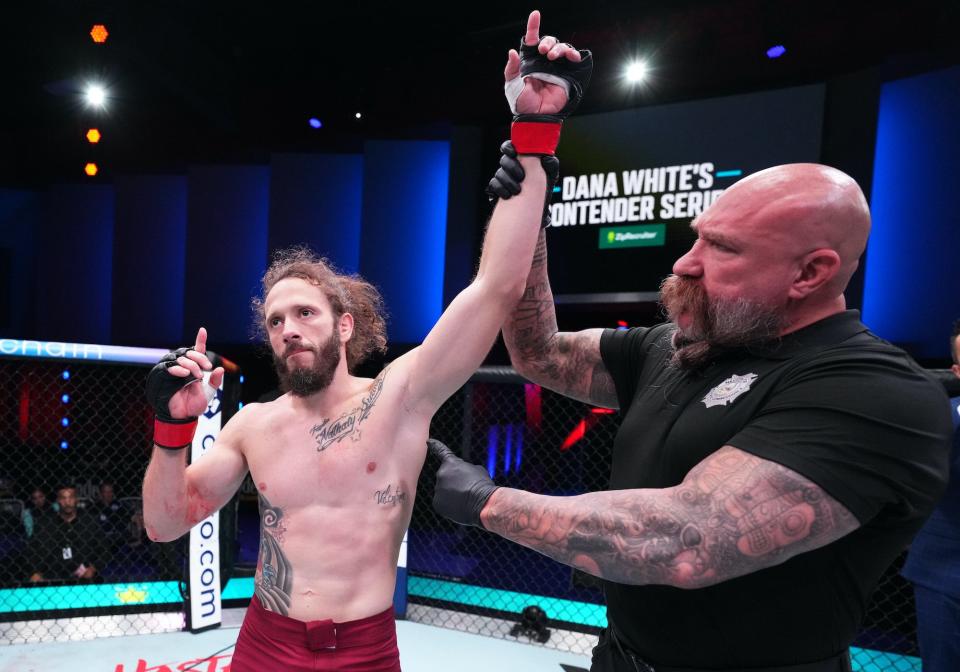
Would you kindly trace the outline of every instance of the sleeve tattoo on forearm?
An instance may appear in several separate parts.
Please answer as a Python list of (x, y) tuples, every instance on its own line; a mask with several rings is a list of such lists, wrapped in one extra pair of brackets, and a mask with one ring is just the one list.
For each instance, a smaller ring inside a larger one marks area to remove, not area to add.
[(484, 523), (488, 529), (594, 575), (625, 584), (663, 584), (696, 589), (780, 563), (794, 555), (824, 545), (854, 530), (858, 523), (848, 511), (811, 482), (785, 467), (726, 446), (693, 469), (681, 485), (665, 490), (639, 490), (596, 493), (574, 498), (544, 497), (506, 490)]

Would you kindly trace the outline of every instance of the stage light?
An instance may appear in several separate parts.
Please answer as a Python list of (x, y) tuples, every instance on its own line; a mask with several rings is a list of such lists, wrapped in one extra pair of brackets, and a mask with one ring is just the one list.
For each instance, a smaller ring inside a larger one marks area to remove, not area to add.
[(69, 403), (69, 395), (65, 394), (63, 394), (61, 398), (62, 403), (67, 404), (65, 403)]
[(361, 112), (356, 112), (355, 114), (355, 118), (359, 120), (362, 116)]
[(69, 380), (70, 378), (70, 374), (69, 370), (64, 370), (62, 374), (62, 378), (65, 380)]
[(96, 24), (91, 28), (90, 34), (94, 42), (100, 44), (105, 42), (109, 34), (104, 24)]
[(95, 84), (89, 84), (85, 92), (85, 97), (88, 105), (90, 106), (99, 108), (104, 106), (106, 102), (107, 92), (101, 85)]
[(308, 123), (311, 127), (315, 129), (319, 129), (322, 128), (322, 121), (317, 118), (310, 118)]
[(97, 175), (98, 171), (98, 167), (96, 163), (89, 162), (84, 166), (84, 171), (88, 176), (92, 177)]
[(69, 426), (69, 419), (65, 417), (61, 419), (61, 423), (64, 428), (65, 427)]
[(97, 144), (101, 138), (101, 134), (98, 129), (92, 128), (87, 131), (86, 135), (86, 139), (92, 144)]
[(766, 51), (767, 58), (773, 59), (778, 58), (783, 55), (787, 51), (783, 45), (777, 45), (770, 48)]
[(68, 449), (68, 445), (67, 441), (61, 441), (60, 445), (60, 449), (63, 450), (64, 450)]
[(625, 72), (625, 76), (627, 80), (633, 83), (640, 83), (646, 78), (647, 72), (647, 66), (645, 62), (640, 60), (631, 63), (627, 68)]

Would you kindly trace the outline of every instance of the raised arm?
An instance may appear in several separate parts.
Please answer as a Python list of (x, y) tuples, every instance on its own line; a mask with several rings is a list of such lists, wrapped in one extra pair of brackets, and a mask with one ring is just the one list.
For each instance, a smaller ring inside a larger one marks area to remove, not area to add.
[(503, 325), (503, 335), (513, 366), (521, 375), (544, 387), (588, 403), (616, 409), (619, 405), (613, 380), (601, 359), (600, 346), (601, 329), (591, 329), (578, 332), (559, 332), (557, 322), (553, 297), (547, 273), (546, 231), (542, 231), (539, 237), (522, 297)]
[(145, 475), (143, 488), (144, 522), (148, 536), (154, 541), (170, 541), (178, 538), (229, 501), (248, 472), (240, 443), (248, 416), (256, 411), (250, 407), (243, 408), (221, 432), (215, 443), (199, 460), (187, 467), (186, 452), (189, 448), (196, 419), (207, 408), (208, 400), (206, 387), (215, 389), (223, 379), (223, 369), (219, 367), (211, 373), (209, 384), (202, 381), (203, 371), (213, 369), (206, 355), (206, 329), (200, 328), (194, 348), (175, 351), (160, 361), (148, 378), (148, 398), (154, 406), (157, 417), (153, 453)]
[(639, 489), (592, 493), (570, 497), (551, 497), (495, 486), (482, 467), (470, 464), (431, 443), (431, 451), (442, 460), (437, 479), (433, 508), (455, 522), (477, 525), (583, 571), (619, 583), (636, 585), (657, 584), (689, 589), (708, 586), (785, 562), (791, 557), (824, 546), (855, 530), (860, 524), (851, 513), (816, 484), (791, 469), (727, 445), (694, 466), (679, 486), (663, 489)]
[[(584, 55), (567, 44), (558, 44), (554, 38), (539, 38), (539, 11), (530, 14), (522, 50), (528, 64), (537, 54), (538, 45), (551, 44), (551, 49), (540, 49), (541, 66), (555, 70), (553, 81), (531, 79), (511, 95), (508, 86), (508, 99), (517, 115), (512, 136), (525, 177), (522, 192), (497, 204), (486, 233), (478, 272), (472, 283), (454, 299), (421, 345), (396, 363), (409, 368), (408, 406), (430, 416), (457, 389), (462, 385), (483, 361), (507, 316), (521, 296), (536, 242), (548, 187), (540, 156), (553, 154), (562, 119), (579, 100), (588, 79), (583, 79)], [(505, 71), (506, 82), (520, 81), (521, 55), (511, 49)], [(565, 77), (571, 80), (567, 88), (552, 82)], [(533, 124), (526, 118), (535, 115), (536, 120)]]

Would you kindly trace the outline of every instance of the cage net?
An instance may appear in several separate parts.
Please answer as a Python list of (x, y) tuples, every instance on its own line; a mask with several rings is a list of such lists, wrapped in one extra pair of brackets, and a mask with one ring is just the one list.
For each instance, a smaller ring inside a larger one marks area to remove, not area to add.
[[(149, 541), (144, 533), (140, 491), (151, 448), (153, 414), (143, 397), (145, 366), (0, 358), (0, 642), (48, 641), (145, 632), (155, 627), (157, 612), (172, 616), (182, 611), (187, 538), (160, 544)], [(407, 560), (409, 619), (468, 632), (522, 641), (589, 655), (595, 635), (606, 622), (602, 591), (596, 579), (497, 536), (440, 519), (432, 512), (433, 473), (427, 469), (421, 479), (410, 528)], [(434, 417), (430, 433), (469, 461), (484, 465), (498, 484), (553, 495), (570, 495), (605, 489), (619, 414), (606, 409), (592, 407), (525, 382), (509, 369), (486, 368), (449, 399)], [(912, 586), (899, 576), (902, 558), (884, 574), (854, 647), (854, 669), (888, 672), (918, 670)], [(255, 563), (259, 526), (252, 483), (240, 493), (239, 523), (221, 513), (221, 527), (237, 548), (222, 547), (222, 557), (247, 575)], [(75, 507), (84, 534), (64, 537), (60, 507)], [(75, 617), (122, 614), (122, 621)], [(237, 568), (225, 567), (224, 580)], [(16, 622), (16, 634), (3, 626)]]
[[(478, 528), (459, 526), (439, 517), (432, 511), (433, 473), (428, 468), (421, 477), (409, 535), (408, 562), (408, 599), (411, 604), (439, 608), (422, 610), (412, 609), (407, 617), (452, 629), (512, 639), (589, 655), (593, 641), (579, 633), (596, 633), (606, 624), (603, 594), (597, 579)], [(497, 484), (551, 495), (572, 495), (607, 489), (613, 442), (620, 423), (619, 413), (587, 405), (528, 383), (509, 369), (483, 368), (436, 413), (430, 433), (468, 461), (484, 465)], [(902, 557), (883, 575), (852, 651), (855, 668), (875, 672), (905, 672), (919, 669), (912, 586), (898, 575)], [(491, 618), (503, 625), (491, 628)]]
[[(181, 610), (183, 600), (179, 584), (184, 572), (185, 538), (171, 543), (152, 543), (144, 532), (141, 484), (152, 446), (153, 413), (144, 399), (145, 366), (86, 362), (0, 358), (0, 623), (19, 621), (16, 637), (6, 632), (4, 641), (46, 641), (59, 638), (58, 628), (49, 628), (50, 621), (81, 616), (128, 614), (119, 630), (114, 623), (107, 634), (134, 634), (147, 629), (146, 619), (151, 612)], [(90, 628), (91, 632), (73, 632), (76, 639), (97, 636), (97, 618), (74, 621), (70, 628)]]

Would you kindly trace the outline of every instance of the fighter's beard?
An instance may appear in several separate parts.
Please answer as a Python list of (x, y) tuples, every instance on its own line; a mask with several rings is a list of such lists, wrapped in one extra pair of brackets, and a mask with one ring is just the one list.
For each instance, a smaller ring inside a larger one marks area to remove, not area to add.
[[(294, 396), (304, 397), (309, 396), (324, 389), (329, 386), (333, 379), (341, 358), (340, 343), (337, 333), (335, 331), (321, 348), (311, 347), (300, 344), (289, 344), (280, 357), (273, 352), (274, 363), (280, 382), (281, 390), (291, 392)], [(301, 367), (289, 369), (287, 365), (287, 356), (298, 350), (308, 350), (314, 353), (314, 362), (312, 367), (305, 368)]]
[[(670, 275), (661, 284), (661, 302), (669, 318), (677, 327), (672, 339), (673, 353), (670, 363), (684, 370), (699, 370), (724, 351), (768, 343), (777, 339), (784, 325), (782, 312), (743, 298), (731, 299), (710, 299), (701, 285), (697, 282), (684, 276)], [(691, 319), (690, 325), (683, 330), (677, 323), (677, 317), (685, 312)]]

